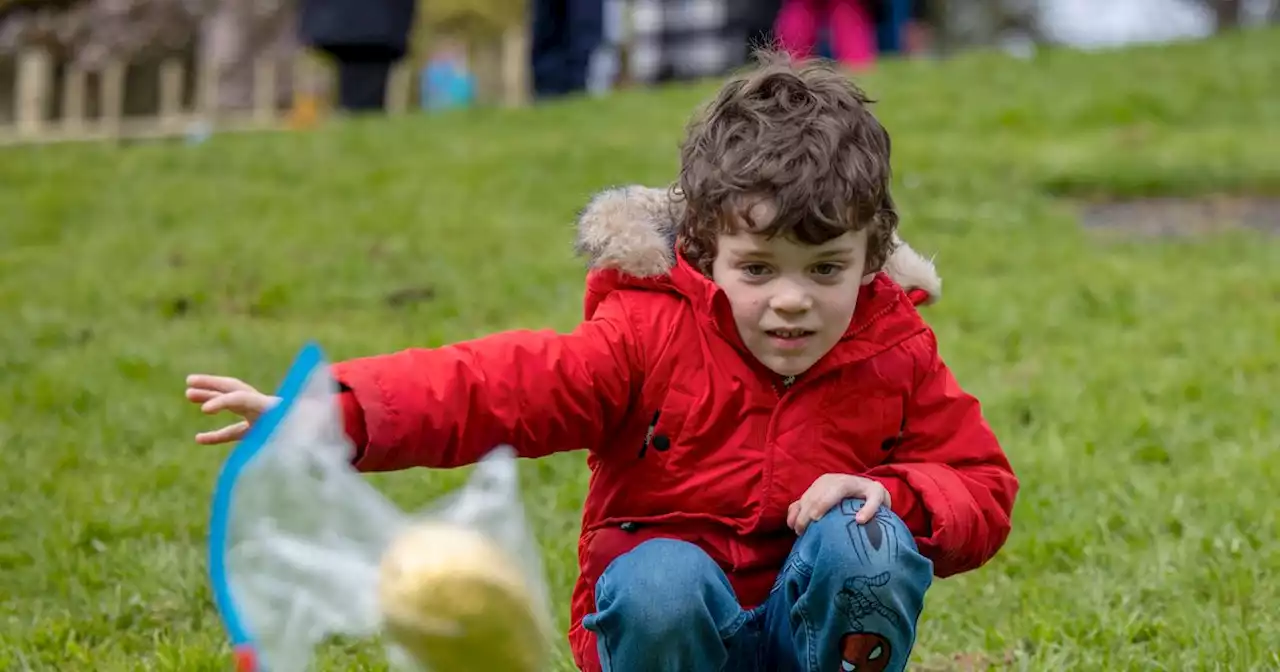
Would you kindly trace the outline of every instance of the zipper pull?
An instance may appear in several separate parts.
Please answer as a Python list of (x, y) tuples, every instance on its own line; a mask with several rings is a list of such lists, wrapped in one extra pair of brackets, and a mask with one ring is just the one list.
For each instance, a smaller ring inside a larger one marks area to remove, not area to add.
[(654, 435), (660, 416), (660, 410), (655, 412), (647, 431), (641, 450), (639, 451), (638, 458), (642, 459), (645, 455)]
[(781, 397), (785, 392), (788, 389), (793, 385), (796, 379), (796, 376), (787, 376), (782, 379), (782, 383), (785, 389), (780, 390), (777, 384), (777, 382), (771, 381), (771, 386), (777, 396)]

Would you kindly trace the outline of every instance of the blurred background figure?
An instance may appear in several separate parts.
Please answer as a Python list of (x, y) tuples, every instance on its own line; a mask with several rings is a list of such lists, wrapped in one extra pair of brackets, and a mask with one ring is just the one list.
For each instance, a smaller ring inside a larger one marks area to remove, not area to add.
[(928, 0), (912, 0), (909, 17), (904, 33), (903, 40), (906, 53), (912, 55), (921, 55), (929, 53), (934, 47), (933, 4)]
[(296, 29), (296, 4), (285, 0), (218, 0), (209, 5), (209, 13), (199, 21), (200, 39), (198, 44), (204, 60), (210, 65), (216, 82), (215, 105), (218, 110), (247, 110), (253, 106), (255, 63), (266, 57), (275, 65), (275, 106), (288, 105), (292, 90), (292, 63), (298, 49)]
[(912, 16), (912, 5), (919, 4), (918, 0), (871, 0), (872, 19), (875, 25), (876, 47), (879, 53), (886, 54), (906, 53), (907, 28)]
[(733, 4), (737, 9), (738, 14), (736, 18), (745, 36), (745, 62), (749, 59), (751, 51), (757, 48), (770, 46), (775, 44), (776, 38), (774, 27), (784, 0), (741, 0)]
[(628, 75), (631, 81), (642, 84), (650, 84), (718, 76), (745, 62), (747, 38), (740, 13), (745, 9), (747, 18), (760, 9), (751, 7), (753, 0), (635, 0), (631, 3)]
[(420, 76), (421, 108), (431, 110), (440, 110), (467, 107), (475, 101), (475, 85), (474, 76), (470, 71), (470, 66), (465, 43), (455, 38), (444, 37), (437, 40), (427, 64), (423, 69)]
[(604, 0), (531, 0), (532, 11), (530, 49), (533, 92), (536, 98), (544, 99), (578, 93), (586, 90), (593, 55), (604, 40)]
[[(291, 108), (285, 128), (309, 127), (333, 101), (347, 111), (384, 110), (393, 66), (411, 55), (422, 109), (488, 104), (498, 81), (545, 99), (571, 93), (719, 76), (747, 62), (753, 47), (777, 45), (797, 54), (837, 58), (856, 69), (894, 54), (947, 56), (973, 48), (997, 48), (1024, 57), (1044, 44), (1095, 50), (1137, 43), (1202, 38), (1218, 32), (1280, 21), (1280, 0), (995, 0), (976, 2), (909, 0), (0, 0), (0, 128), (13, 123), (21, 109), (17, 85), (20, 61), (37, 53), (48, 61), (47, 94), (36, 99), (48, 117), (59, 115), (73, 74), (82, 82), (76, 108), (85, 119), (103, 115), (105, 85), (122, 77), (121, 116), (157, 118), (163, 68), (177, 64), (186, 72), (178, 103), (185, 110), (205, 104), (194, 79), (209, 71), (216, 79), (211, 111), (237, 113), (256, 108), (254, 79), (264, 58), (274, 62), (276, 108)], [(295, 65), (313, 65), (305, 46), (335, 64), (336, 87), (329, 89), (327, 67), (294, 81)], [(515, 52), (522, 64), (495, 55)], [(229, 124), (242, 114), (216, 114)], [(520, 39), (499, 43), (517, 30), (524, 32)]]
[(381, 111), (385, 109), (388, 80), (393, 66), (407, 54), (415, 13), (415, 0), (301, 0), (299, 33), (304, 44), (332, 57), (336, 64), (338, 79), (337, 107), (349, 112)]
[(875, 18), (876, 5), (881, 0), (784, 0), (777, 18), (775, 30), (781, 47), (796, 57), (801, 58), (816, 54), (821, 32), (825, 27), (832, 57), (850, 69), (864, 69), (874, 64), (877, 54), (877, 33)]

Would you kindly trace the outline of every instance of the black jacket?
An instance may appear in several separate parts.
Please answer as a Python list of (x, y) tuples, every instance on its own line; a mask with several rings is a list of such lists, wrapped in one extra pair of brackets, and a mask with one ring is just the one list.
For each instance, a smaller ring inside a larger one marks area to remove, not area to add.
[(362, 58), (398, 60), (406, 54), (415, 16), (415, 0), (300, 0), (299, 37), (304, 44), (333, 54), (339, 58)]

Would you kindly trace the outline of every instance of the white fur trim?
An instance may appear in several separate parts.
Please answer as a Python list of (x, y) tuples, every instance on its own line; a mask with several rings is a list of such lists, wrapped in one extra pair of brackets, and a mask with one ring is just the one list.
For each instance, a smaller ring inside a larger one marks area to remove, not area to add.
[[(634, 185), (604, 190), (593, 197), (578, 215), (575, 250), (595, 269), (613, 269), (638, 277), (656, 276), (668, 272), (676, 262), (671, 243), (682, 205), (672, 202), (669, 190)], [(932, 261), (919, 254), (895, 234), (895, 249), (885, 263), (884, 271), (906, 291), (921, 289), (929, 294), (928, 304), (936, 302), (941, 296), (942, 282)]]

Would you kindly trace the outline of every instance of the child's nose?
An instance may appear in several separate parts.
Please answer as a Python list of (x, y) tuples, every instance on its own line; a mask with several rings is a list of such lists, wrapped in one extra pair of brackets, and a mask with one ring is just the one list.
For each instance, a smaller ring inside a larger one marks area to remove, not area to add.
[(808, 311), (812, 305), (812, 300), (808, 293), (797, 287), (784, 288), (773, 296), (770, 307), (779, 312), (786, 312), (791, 313)]

